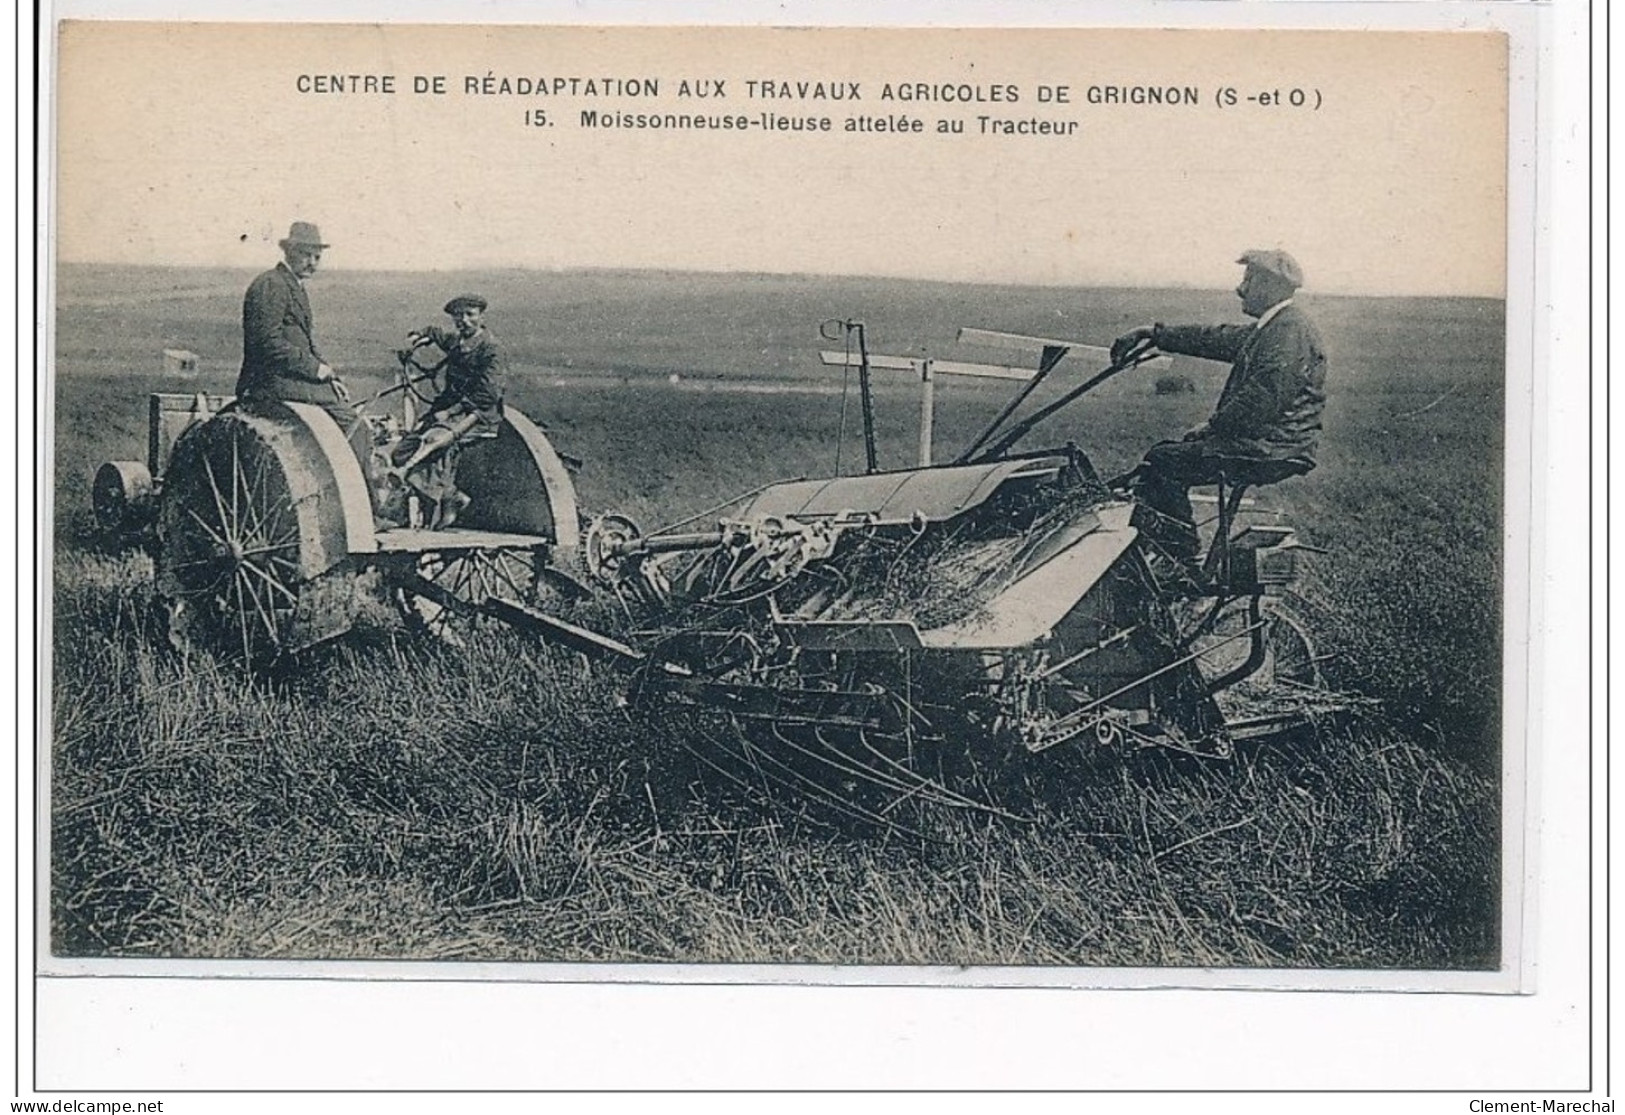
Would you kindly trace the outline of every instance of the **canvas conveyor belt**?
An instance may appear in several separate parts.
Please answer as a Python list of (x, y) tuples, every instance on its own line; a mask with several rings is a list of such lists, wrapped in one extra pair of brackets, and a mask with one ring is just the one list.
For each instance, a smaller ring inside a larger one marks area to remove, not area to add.
[[(1037, 513), (1024, 516), (1018, 508), (1007, 508), (1004, 515), (932, 525), (918, 536), (891, 530), (853, 538), (838, 556), (840, 583), (827, 599), (804, 598), (800, 609), (791, 603), (783, 609), (801, 619), (848, 622), (866, 621), (909, 622), (922, 630), (948, 625), (972, 616), (1042, 560), (1044, 547), (1064, 545), (1096, 527), (1091, 507), (1100, 500), (1098, 492), (1074, 491)], [(809, 587), (818, 585), (818, 577), (808, 577)]]

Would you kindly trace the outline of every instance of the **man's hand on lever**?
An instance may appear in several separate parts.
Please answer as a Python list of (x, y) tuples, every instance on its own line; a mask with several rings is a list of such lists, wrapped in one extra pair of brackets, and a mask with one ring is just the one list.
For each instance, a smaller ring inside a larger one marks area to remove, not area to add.
[(1114, 366), (1122, 365), (1150, 350), (1153, 346), (1154, 328), (1148, 326), (1137, 328), (1119, 337), (1112, 345), (1110, 351), (1111, 361)]

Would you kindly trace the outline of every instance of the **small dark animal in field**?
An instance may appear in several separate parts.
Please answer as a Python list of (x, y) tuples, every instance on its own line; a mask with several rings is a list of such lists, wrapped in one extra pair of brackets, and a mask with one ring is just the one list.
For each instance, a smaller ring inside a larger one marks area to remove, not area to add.
[(1194, 383), (1189, 376), (1182, 374), (1167, 374), (1157, 378), (1154, 385), (1155, 394), (1159, 396), (1169, 395), (1190, 394), (1195, 393), (1196, 388)]

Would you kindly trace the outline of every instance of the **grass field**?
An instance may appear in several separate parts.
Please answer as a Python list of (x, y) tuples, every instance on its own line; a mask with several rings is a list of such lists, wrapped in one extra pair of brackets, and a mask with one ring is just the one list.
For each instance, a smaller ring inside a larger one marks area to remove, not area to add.
[[(100, 550), (89, 527), (88, 481), (101, 460), (144, 457), (146, 393), (232, 388), (244, 274), (76, 267), (59, 276), (56, 362), (51, 910), (58, 954), (999, 964), (1491, 967), (1498, 961), (1503, 306), (1468, 300), (1303, 299), (1328, 340), (1331, 366), (1322, 467), (1266, 493), (1326, 555), (1309, 585), (1332, 683), (1382, 700), (1384, 712), (1356, 730), (1204, 766), (1152, 754), (1053, 771), (1056, 790), (1030, 827), (930, 817), (932, 844), (845, 836), (734, 798), (659, 729), (633, 725), (616, 709), (614, 683), (564, 653), (498, 637), (451, 656), (384, 626), (313, 653), (293, 676), (258, 680), (169, 652), (153, 628), (149, 560)], [(1223, 292), (1031, 289), (855, 279), (602, 273), (399, 275), (331, 272), (312, 280), (319, 338), (356, 388), (381, 387), (392, 348), (454, 292), (474, 286), (492, 300), (492, 326), (512, 357), (509, 397), (587, 465), (578, 482), (582, 506), (667, 523), (774, 477), (828, 474), (835, 463), (841, 373), (817, 366), (821, 319), (862, 317), (876, 351), (1004, 360), (953, 344), (961, 324), (1104, 342), (1144, 320), (1236, 320), (1235, 297)], [(1149, 378), (1122, 377), (1047, 424), (1035, 442), (1077, 441), (1106, 473), (1206, 415), (1225, 369), (1194, 363), (1195, 395), (1154, 396)], [(1000, 406), (1005, 391), (951, 383), (938, 390), (938, 454), (961, 446)], [(917, 386), (883, 381), (877, 406), (884, 465), (908, 464), (917, 440)], [(188, 347), (204, 358), (196, 379), (166, 379), (158, 367), (163, 347)], [(855, 397), (848, 409), (844, 468), (860, 460)], [(776, 394), (718, 389), (763, 380), (788, 389)]]

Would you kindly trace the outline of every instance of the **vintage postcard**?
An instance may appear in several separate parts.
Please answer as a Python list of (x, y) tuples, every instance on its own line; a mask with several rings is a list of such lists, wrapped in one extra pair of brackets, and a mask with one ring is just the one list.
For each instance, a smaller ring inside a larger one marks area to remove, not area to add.
[(45, 973), (671, 982), (1525, 990), (1530, 504), (1531, 284), (1514, 210), (1514, 40), (1502, 30), (617, 27), (65, 21), (56, 26), (49, 223), (49, 721), (40, 751), (39, 969)]

